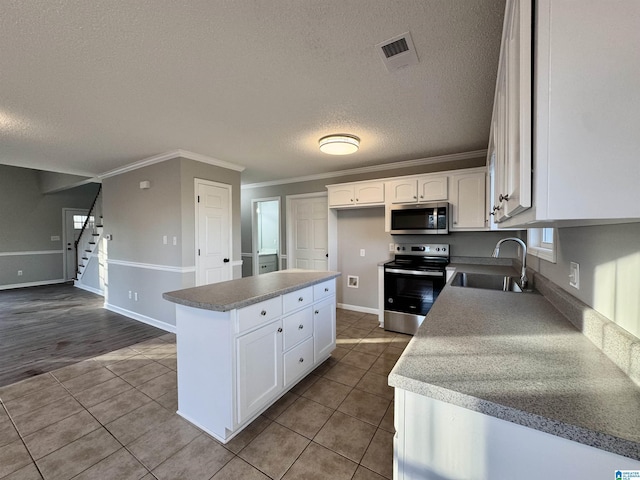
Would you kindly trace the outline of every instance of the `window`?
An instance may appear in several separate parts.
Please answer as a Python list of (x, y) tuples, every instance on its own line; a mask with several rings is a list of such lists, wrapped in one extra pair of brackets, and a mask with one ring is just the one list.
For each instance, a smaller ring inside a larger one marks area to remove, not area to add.
[[(87, 219), (87, 215), (75, 215), (73, 216), (74, 228), (76, 230), (80, 230), (83, 228), (84, 224)], [(93, 223), (93, 217), (92, 215), (89, 219), (89, 223)]]
[(553, 263), (556, 263), (556, 241), (556, 232), (554, 228), (535, 228), (533, 229), (528, 229), (528, 253), (532, 255)]

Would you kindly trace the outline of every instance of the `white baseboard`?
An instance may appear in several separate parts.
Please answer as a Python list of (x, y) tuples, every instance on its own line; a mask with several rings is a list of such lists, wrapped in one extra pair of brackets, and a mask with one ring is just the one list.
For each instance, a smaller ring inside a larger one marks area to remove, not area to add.
[(105, 302), (104, 307), (106, 309), (130, 318), (155, 327), (171, 333), (176, 333), (176, 327), (174, 326), (150, 317), (125, 309), (116, 306)]
[(74, 281), (74, 286), (76, 287), (84, 290), (104, 297), (104, 291), (96, 288), (85, 285), (77, 281)]
[(33, 282), (28, 282), (15, 284), (5, 285), (0, 285), (0, 290), (5, 290), (10, 289), (30, 287), (36, 286), (40, 286), (58, 284), (68, 282), (64, 279), (56, 279), (54, 280), (49, 280)]
[(340, 303), (338, 303), (336, 307), (341, 308), (347, 310), (378, 315), (379, 315), (379, 310), (375, 308), (358, 306), (356, 305), (352, 305)]

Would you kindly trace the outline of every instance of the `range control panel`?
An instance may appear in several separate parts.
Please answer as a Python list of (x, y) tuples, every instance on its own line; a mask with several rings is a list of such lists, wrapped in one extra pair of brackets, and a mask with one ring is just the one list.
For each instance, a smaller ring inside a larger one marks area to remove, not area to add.
[(395, 244), (395, 253), (399, 255), (410, 255), (423, 256), (427, 255), (432, 256), (440, 256), (449, 257), (449, 244)]

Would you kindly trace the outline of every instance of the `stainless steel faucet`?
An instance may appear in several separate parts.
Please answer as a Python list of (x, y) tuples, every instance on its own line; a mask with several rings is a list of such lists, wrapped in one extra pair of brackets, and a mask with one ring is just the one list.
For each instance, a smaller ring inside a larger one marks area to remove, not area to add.
[(520, 280), (521, 282), (521, 287), (523, 290), (527, 287), (528, 281), (526, 274), (526, 262), (527, 248), (525, 243), (521, 239), (514, 237), (508, 237), (510, 238), (505, 238), (498, 241), (491, 257), (497, 258), (499, 255), (500, 247), (504, 242), (509, 241), (514, 241), (520, 244), (522, 248), (522, 267)]

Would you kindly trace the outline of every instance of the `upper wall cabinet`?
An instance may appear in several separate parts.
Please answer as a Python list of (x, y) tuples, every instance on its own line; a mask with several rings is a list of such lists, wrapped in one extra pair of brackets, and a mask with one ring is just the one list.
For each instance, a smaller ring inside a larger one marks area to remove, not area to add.
[(531, 42), (532, 4), (531, 0), (509, 0), (506, 5), (505, 16), (491, 129), (489, 151), (492, 155), (490, 164), (494, 177), (492, 197), (492, 209), (497, 223), (531, 207), (531, 94)]
[[(507, 6), (489, 149), (489, 164), (493, 163), (494, 198), (492, 207), (499, 207), (496, 217), (501, 226), (511, 227), (555, 221), (576, 221), (590, 224), (620, 219), (640, 219), (640, 190), (637, 185), (640, 174), (640, 136), (637, 132), (640, 108), (640, 54), (640, 1), (630, 0), (580, 2), (580, 8), (571, 0), (540, 0), (536, 2), (533, 38), (533, 93), (526, 91), (527, 51), (532, 45), (525, 34), (531, 23), (528, 19), (532, 9), (530, 0), (507, 0)], [(527, 121), (533, 119), (531, 149), (526, 143)], [(526, 209), (526, 192), (530, 181), (533, 208)], [(527, 157), (532, 159), (532, 173), (528, 172)], [(512, 199), (517, 199), (517, 206), (511, 207)], [(532, 109), (533, 115), (526, 109), (528, 103)], [(515, 98), (517, 107), (511, 105)]]
[(450, 219), (450, 231), (481, 230), (488, 226), (488, 218), (485, 200), (486, 182), (486, 175), (485, 171), (472, 171), (474, 172), (455, 174), (451, 176), (451, 193), (449, 202), (451, 210)]
[(384, 182), (380, 181), (373, 181), (369, 182), (364, 182), (340, 184), (328, 186), (328, 199), (329, 207), (340, 207), (356, 205), (367, 206), (380, 205), (384, 205), (385, 193)]
[(448, 176), (427, 176), (421, 177), (400, 178), (387, 183), (387, 196), (390, 203), (409, 203), (439, 201), (443, 201), (448, 199)]

